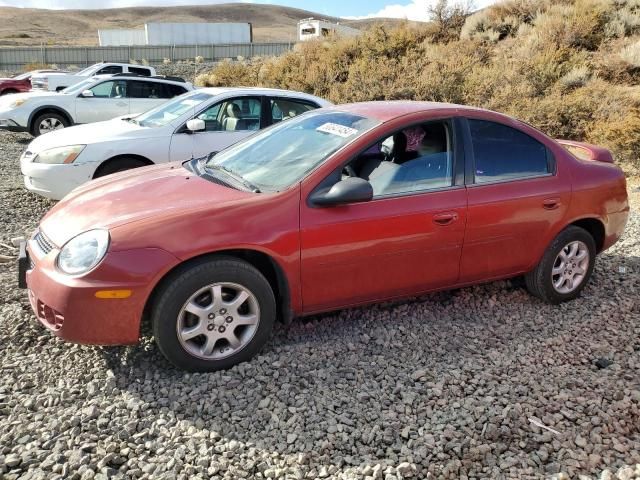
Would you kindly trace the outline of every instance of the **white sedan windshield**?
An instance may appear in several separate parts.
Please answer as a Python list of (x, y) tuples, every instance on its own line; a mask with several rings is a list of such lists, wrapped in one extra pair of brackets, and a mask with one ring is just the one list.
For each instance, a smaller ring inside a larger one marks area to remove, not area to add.
[(224, 150), (207, 162), (206, 166), (212, 169), (223, 168), (245, 179), (263, 190), (280, 190), (300, 180), (332, 154), (378, 124), (378, 121), (349, 113), (336, 111), (317, 111), (309, 112), (278, 124)]
[(70, 86), (60, 91), (60, 93), (67, 94), (74, 94), (79, 93), (90, 88), (100, 80), (98, 79), (90, 78)]
[(136, 118), (136, 122), (143, 127), (161, 127), (168, 124), (185, 113), (191, 110), (194, 114), (200, 111), (201, 107), (213, 97), (210, 93), (199, 92), (181, 95), (172, 100), (146, 112)]

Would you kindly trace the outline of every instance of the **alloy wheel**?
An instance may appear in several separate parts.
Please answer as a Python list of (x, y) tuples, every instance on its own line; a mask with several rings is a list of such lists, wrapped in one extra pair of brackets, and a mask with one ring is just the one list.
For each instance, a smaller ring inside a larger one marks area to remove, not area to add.
[(565, 294), (571, 293), (581, 285), (585, 278), (589, 268), (590, 256), (588, 248), (582, 241), (573, 241), (564, 246), (558, 254), (554, 262), (551, 275), (553, 287), (558, 293)]
[(40, 122), (39, 126), (39, 130), (40, 134), (43, 134), (51, 131), (61, 129), (65, 127), (62, 122), (56, 118), (45, 118)]
[(217, 360), (225, 358), (238, 352), (248, 344), (256, 333), (260, 319), (260, 310), (256, 296), (248, 289), (241, 285), (233, 283), (214, 283), (199, 290), (190, 297), (180, 310), (177, 320), (177, 335), (180, 345), (190, 354), (196, 357), (207, 360)]

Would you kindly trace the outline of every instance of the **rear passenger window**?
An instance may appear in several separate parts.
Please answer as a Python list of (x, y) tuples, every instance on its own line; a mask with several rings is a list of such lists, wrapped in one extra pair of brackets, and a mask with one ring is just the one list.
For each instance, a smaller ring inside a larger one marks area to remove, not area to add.
[(272, 120), (274, 124), (301, 114), (307, 111), (318, 108), (317, 106), (306, 102), (284, 98), (276, 98), (270, 100)]
[(550, 172), (548, 153), (544, 145), (521, 131), (498, 123), (487, 121), (470, 119), (469, 124), (475, 161), (475, 183), (486, 183), (523, 178), (546, 174)]
[(129, 98), (142, 98), (147, 99), (158, 98), (162, 98), (161, 95), (163, 85), (159, 83), (146, 81), (129, 81)]
[(122, 66), (117, 66), (111, 65), (113, 66), (108, 66), (101, 69), (97, 72), (96, 71), (96, 75), (109, 74), (116, 74), (124, 72)]
[(150, 71), (148, 68), (136, 67), (128, 67), (129, 72), (132, 73), (144, 76), (150, 76)]
[(170, 84), (165, 84), (165, 94), (166, 96), (162, 98), (172, 98), (175, 96), (181, 95), (187, 91), (184, 87), (178, 85)]

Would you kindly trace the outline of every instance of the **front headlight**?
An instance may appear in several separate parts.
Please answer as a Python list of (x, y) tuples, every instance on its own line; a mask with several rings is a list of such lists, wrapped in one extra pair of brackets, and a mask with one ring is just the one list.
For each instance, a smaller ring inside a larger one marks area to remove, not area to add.
[(28, 101), (28, 99), (22, 98), (21, 98), (14, 101), (10, 104), (10, 108), (16, 108), (24, 104)]
[(87, 145), (72, 145), (70, 146), (58, 147), (46, 150), (37, 154), (33, 160), (34, 163), (55, 164), (68, 164), (73, 162), (80, 154)]
[(102, 260), (106, 253), (109, 243), (109, 234), (107, 230), (99, 229), (95, 229), (79, 234), (67, 242), (62, 248), (57, 258), (57, 264), (59, 269), (63, 272), (70, 275), (77, 275), (85, 273), (92, 269)]

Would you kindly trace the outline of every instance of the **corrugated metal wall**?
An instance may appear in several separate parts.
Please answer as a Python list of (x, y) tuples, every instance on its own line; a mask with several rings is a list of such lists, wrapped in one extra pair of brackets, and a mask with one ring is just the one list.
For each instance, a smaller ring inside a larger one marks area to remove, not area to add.
[(101, 46), (118, 46), (141, 45), (147, 45), (145, 31), (142, 29), (106, 29), (104, 30), (98, 30), (99, 44)]
[(252, 41), (251, 34), (251, 25), (247, 23), (145, 23), (146, 39), (146, 45), (197, 45), (220, 44), (231, 44), (248, 43)]
[(167, 46), (157, 46), (151, 45), (141, 46), (85, 47), (16, 47), (0, 48), (0, 70), (20, 70), (26, 65), (32, 63), (54, 64), (60, 67), (76, 66), (82, 67), (104, 61), (127, 63), (130, 59), (140, 61), (145, 60), (152, 65), (161, 64), (165, 58), (175, 61), (193, 59), (197, 56), (202, 56), (205, 61), (214, 61), (241, 56), (247, 58), (258, 56), (274, 56), (279, 55), (293, 48), (293, 43), (246, 43), (244, 44), (195, 45)]

